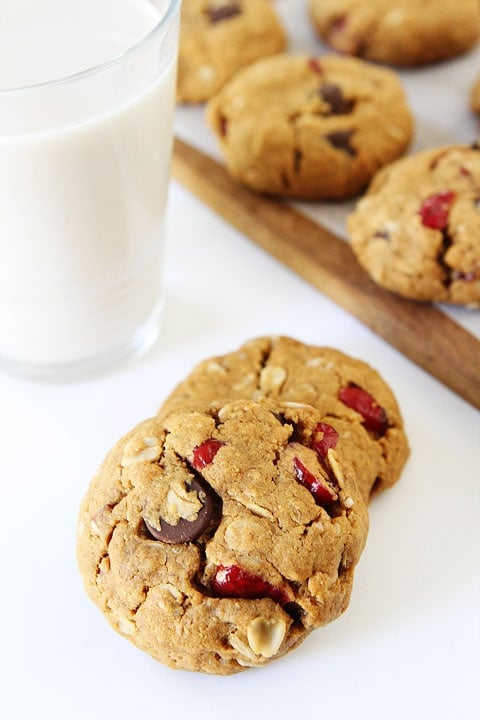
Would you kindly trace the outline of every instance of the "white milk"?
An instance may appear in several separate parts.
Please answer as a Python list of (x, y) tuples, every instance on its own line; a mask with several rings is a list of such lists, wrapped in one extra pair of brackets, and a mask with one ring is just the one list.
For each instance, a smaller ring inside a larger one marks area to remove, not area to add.
[(161, 253), (170, 153), (175, 80), (174, 51), (158, 72), (159, 47), (150, 47), (103, 70), (76, 80), (5, 93), (1, 90), (52, 81), (81, 72), (119, 56), (145, 37), (161, 19), (162, 2), (155, 7), (145, 0), (0, 0), (0, 363), (12, 366), (60, 366), (96, 364), (103, 357), (122, 354), (128, 347), (142, 342), (152, 320), (156, 322), (161, 300)]

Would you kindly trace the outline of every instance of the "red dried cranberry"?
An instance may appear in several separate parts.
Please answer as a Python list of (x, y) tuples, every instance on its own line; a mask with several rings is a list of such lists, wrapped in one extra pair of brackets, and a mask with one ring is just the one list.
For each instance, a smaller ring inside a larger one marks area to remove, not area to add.
[(466, 282), (471, 282), (477, 279), (478, 273), (475, 269), (467, 272), (464, 272), (453, 270), (451, 275), (453, 281), (460, 280)]
[(226, 137), (228, 129), (228, 121), (226, 117), (222, 115), (221, 114), (219, 121), (219, 129), (221, 137)]
[(234, 565), (225, 566), (219, 565), (216, 569), (215, 574), (211, 582), (211, 588), (215, 595), (222, 597), (231, 597), (249, 599), (256, 599), (269, 598), (281, 605), (287, 604), (290, 600), (289, 596), (284, 589), (273, 585), (262, 578), (238, 566)]
[(337, 499), (337, 495), (332, 491), (324, 481), (317, 478), (314, 474), (310, 472), (298, 457), (294, 457), (293, 461), (296, 478), (299, 483), (310, 491), (315, 500), (316, 504), (324, 507), (329, 505)]
[(341, 54), (362, 56), (365, 51), (365, 43), (353, 32), (349, 32), (349, 28), (350, 22), (347, 15), (343, 15), (338, 17), (330, 26), (327, 32), (326, 38), (326, 42)]
[(354, 384), (341, 389), (339, 393), (339, 398), (346, 406), (355, 410), (363, 417), (363, 424), (365, 428), (380, 435), (384, 435), (388, 427), (388, 420), (384, 408), (379, 405), (369, 393)]
[(332, 23), (330, 27), (330, 30), (336, 32), (344, 30), (347, 25), (347, 15), (341, 15), (336, 18)]
[(420, 207), (419, 212), (421, 219), (423, 225), (433, 229), (442, 230), (446, 228), (451, 207), (456, 198), (456, 192), (449, 190), (445, 190), (430, 196), (423, 201)]
[(212, 438), (205, 441), (200, 445), (194, 448), (193, 453), (193, 458), (192, 462), (193, 466), (196, 470), (200, 470), (212, 462), (217, 452), (224, 443), (218, 440)]
[(316, 73), (320, 75), (323, 75), (323, 68), (320, 59), (316, 57), (310, 57), (308, 60), (308, 65), (309, 69)]
[(321, 421), (315, 428), (312, 441), (311, 446), (322, 458), (326, 457), (329, 449), (334, 449), (338, 443), (339, 433), (330, 425)]

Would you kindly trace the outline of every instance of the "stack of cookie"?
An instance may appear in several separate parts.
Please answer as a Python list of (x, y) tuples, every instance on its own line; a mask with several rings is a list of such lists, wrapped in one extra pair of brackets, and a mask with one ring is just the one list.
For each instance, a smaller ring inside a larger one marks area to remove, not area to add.
[[(405, 0), (393, 4), (388, 0), (305, 0), (305, 8), (321, 41), (338, 54), (313, 56), (285, 54), (286, 35), (269, 0), (184, 0), (180, 46), (178, 102), (207, 102), (206, 119), (218, 139), (230, 176), (255, 192), (304, 200), (346, 200), (369, 190), (366, 201), (361, 200), (348, 223), (349, 238), (355, 256), (373, 280), (393, 292), (415, 300), (444, 302), (480, 307), (480, 273), (479, 208), (480, 156), (476, 142), (470, 147), (435, 148), (400, 162), (410, 144), (414, 130), (414, 119), (396, 70), (378, 66), (415, 67), (445, 61), (467, 51), (478, 42), (480, 31), (480, 4), (475, 0), (432, 2)], [(477, 112), (480, 107), (480, 83), (471, 90), (471, 107)], [(435, 162), (448, 151), (448, 159)]]
[(348, 606), (354, 573), (366, 541), (368, 526), (367, 504), (373, 495), (397, 481), (409, 451), (398, 406), (389, 387), (372, 367), (332, 349), (309, 346), (287, 337), (254, 339), (233, 353), (203, 361), (169, 396), (157, 416), (138, 425), (111, 450), (91, 484), (80, 510), (78, 559), (87, 592), (119, 633), (169, 667), (226, 675), (265, 664), (295, 648), (311, 632), (337, 618)]

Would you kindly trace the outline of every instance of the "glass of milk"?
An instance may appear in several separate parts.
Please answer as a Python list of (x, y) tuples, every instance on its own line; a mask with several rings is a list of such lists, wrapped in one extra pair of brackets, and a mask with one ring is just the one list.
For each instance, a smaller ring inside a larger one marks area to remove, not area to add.
[(174, 108), (180, 0), (0, 0), (0, 368), (37, 378), (64, 379), (87, 373), (149, 348), (158, 336), (163, 300), (161, 266)]

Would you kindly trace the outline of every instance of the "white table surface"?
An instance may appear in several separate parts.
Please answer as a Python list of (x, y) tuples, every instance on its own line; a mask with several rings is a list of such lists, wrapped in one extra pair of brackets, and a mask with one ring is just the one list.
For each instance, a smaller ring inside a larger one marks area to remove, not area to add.
[[(227, 225), (176, 183), (171, 183), (166, 272), (167, 303), (161, 342), (145, 357), (95, 379), (64, 385), (39, 384), (0, 375), (0, 422), (2, 457), (0, 544), (3, 569), (0, 591), (0, 717), (6, 720), (39, 718), (48, 720), (221, 717), (235, 719), (335, 717), (381, 719), (427, 718), (469, 720), (477, 715), (480, 654), (480, 414), (316, 290)], [(369, 362), (381, 372), (399, 398), (413, 453), (398, 484), (372, 502), (369, 540), (357, 571), (350, 607), (340, 619), (311, 635), (296, 651), (266, 667), (226, 678), (169, 670), (114, 633), (84, 593), (74, 557), (77, 508), (91, 476), (112, 444), (135, 424), (154, 413), (169, 391), (202, 358), (230, 351), (248, 339), (265, 334), (287, 334), (312, 344), (329, 345)], [(454, 120), (445, 128), (443, 113), (435, 127), (438, 132), (458, 130), (458, 139), (469, 141), (476, 126), (464, 104), (464, 90), (480, 65), (479, 51), (441, 67), (407, 75), (414, 98), (428, 76), (456, 74), (449, 89), (456, 98), (451, 104), (439, 93), (431, 103), (444, 107)], [(177, 129), (186, 137), (200, 117), (196, 110), (178, 112)], [(455, 311), (460, 321), (475, 332), (479, 329), (479, 312)], [(198, 125), (199, 137), (214, 146), (206, 130)], [(329, 221), (329, 209), (322, 206), (317, 209)], [(340, 219), (344, 210), (333, 208)]]

